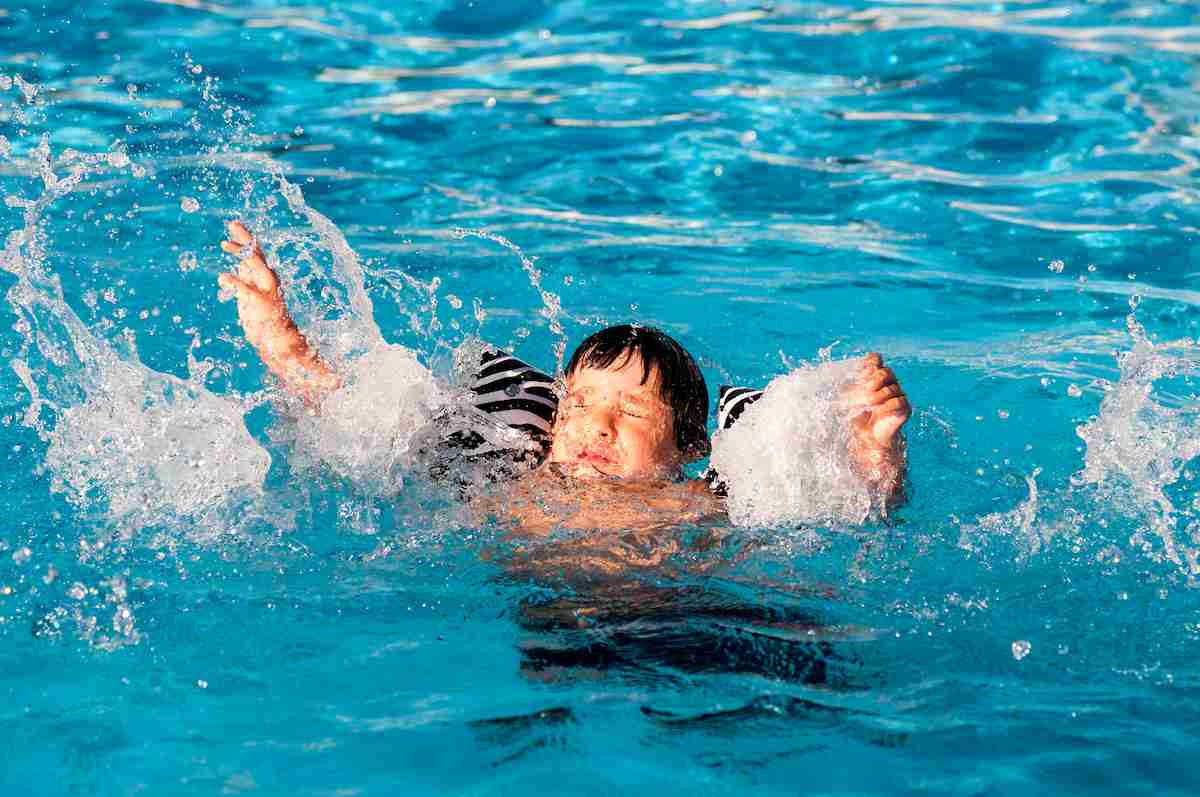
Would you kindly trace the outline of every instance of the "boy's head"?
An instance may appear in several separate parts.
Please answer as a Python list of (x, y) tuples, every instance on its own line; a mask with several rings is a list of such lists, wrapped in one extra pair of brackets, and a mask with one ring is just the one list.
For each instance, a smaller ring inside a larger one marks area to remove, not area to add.
[(601, 330), (587, 338), (572, 355), (565, 371), (567, 395), (559, 404), (549, 461), (567, 465), (576, 476), (661, 477), (677, 474), (680, 465), (706, 455), (710, 451), (707, 431), (708, 389), (695, 360), (676, 341), (656, 328), (622, 325)]

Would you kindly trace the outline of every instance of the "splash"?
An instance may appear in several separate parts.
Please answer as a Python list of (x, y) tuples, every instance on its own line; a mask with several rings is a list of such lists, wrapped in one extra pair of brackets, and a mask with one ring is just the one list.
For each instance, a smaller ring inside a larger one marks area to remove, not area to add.
[(35, 200), (9, 195), (6, 204), (23, 209), (23, 226), (9, 233), (0, 260), (0, 267), (16, 279), (6, 298), (19, 319), (16, 327), (24, 340), (11, 366), (31, 395), (24, 418), (49, 444), (45, 463), (55, 482), (81, 508), (99, 510), (120, 526), (139, 527), (175, 517), (197, 517), (209, 513), (229, 497), (259, 489), (269, 466), (269, 456), (245, 429), (243, 403), (211, 394), (202, 384), (203, 368), (186, 380), (147, 368), (138, 359), (130, 338), (125, 355), (90, 330), (64, 300), (60, 279), (48, 269), (44, 214), (57, 201), (73, 192), (92, 171), (133, 168), (122, 148), (100, 156), (66, 153), (56, 162), (44, 137), (27, 164), (41, 180), (43, 191)]
[(419, 463), (432, 420), (448, 399), (447, 389), (417, 358), (414, 352), (404, 347), (379, 342), (373, 349), (346, 364), (344, 386), (324, 398), (317, 412), (301, 411), (295, 421), (293, 465), (303, 470), (323, 464), (367, 494), (382, 496), (393, 496), (404, 486), (407, 473)]
[(531, 259), (515, 244), (502, 236), (490, 232), (464, 229), (458, 229), (455, 234), (460, 237), (476, 237), (496, 243), (507, 249), (518, 257), (530, 284), (538, 294), (543, 306), (540, 314), (546, 319), (550, 329), (556, 338), (554, 347), (556, 366), (556, 373), (561, 373), (563, 369), (567, 338), (562, 322), (564, 313), (559, 295), (545, 289), (542, 285), (542, 274)]
[(861, 523), (871, 514), (875, 501), (865, 483), (855, 471), (849, 450), (849, 419), (853, 410), (841, 399), (841, 392), (851, 383), (859, 369), (859, 361), (849, 360), (800, 367), (772, 381), (756, 403), (746, 410), (735, 425), (714, 435), (711, 462), (728, 488), (727, 508), (732, 521), (740, 526), (781, 527), (809, 524)]
[[(1200, 431), (1197, 407), (1189, 402), (1173, 407), (1166, 395), (1171, 380), (1200, 376), (1200, 361), (1194, 356), (1194, 341), (1184, 340), (1154, 344), (1131, 312), (1126, 321), (1133, 347), (1117, 356), (1121, 376), (1115, 384), (1107, 385), (1097, 415), (1075, 430), (1086, 445), (1084, 465), (1072, 480), (1076, 486), (1095, 486), (1102, 504), (1144, 521), (1147, 525), (1134, 533), (1132, 543), (1149, 551), (1153, 546), (1148, 530), (1159, 542), (1164, 556), (1177, 565), (1186, 566), (1192, 575), (1200, 574), (1199, 550), (1182, 544), (1176, 534), (1180, 514), (1172, 497), (1173, 489), (1186, 474), (1186, 465), (1200, 454)], [(1137, 297), (1131, 300), (1131, 309), (1137, 310)]]

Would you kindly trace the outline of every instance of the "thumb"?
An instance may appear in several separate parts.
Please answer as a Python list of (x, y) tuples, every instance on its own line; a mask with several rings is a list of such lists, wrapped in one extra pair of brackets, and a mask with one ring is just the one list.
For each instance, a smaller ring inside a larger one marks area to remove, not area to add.
[(904, 414), (892, 412), (874, 419), (872, 425), (872, 433), (877, 442), (884, 445), (890, 445), (895, 439), (898, 432), (908, 419)]

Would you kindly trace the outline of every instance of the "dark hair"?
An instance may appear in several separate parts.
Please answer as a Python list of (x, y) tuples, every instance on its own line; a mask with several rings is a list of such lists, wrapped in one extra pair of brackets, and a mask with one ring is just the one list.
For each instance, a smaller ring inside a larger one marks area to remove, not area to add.
[(685, 458), (699, 458), (707, 455), (710, 450), (707, 423), (709, 404), (707, 385), (694, 359), (678, 342), (660, 330), (652, 327), (625, 324), (606, 328), (593, 334), (583, 341), (573, 353), (566, 368), (568, 377), (581, 367), (607, 369), (616, 364), (623, 365), (635, 356), (640, 359), (643, 367), (642, 385), (648, 381), (652, 373), (657, 372), (660, 398), (672, 409), (676, 447)]

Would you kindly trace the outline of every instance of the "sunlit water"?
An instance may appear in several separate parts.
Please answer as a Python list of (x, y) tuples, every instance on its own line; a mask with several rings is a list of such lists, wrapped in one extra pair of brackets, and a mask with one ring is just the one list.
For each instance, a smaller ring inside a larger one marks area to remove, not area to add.
[[(1194, 793), (1200, 529), (1196, 256), (1200, 33), (1192, 4), (1170, 2), (829, 2), (817, 5), (689, 2), (310, 4), (130, 1), (0, 5), (0, 185), (3, 194), (3, 525), (0, 529), (0, 785), (13, 794), (782, 793)], [(717, 446), (728, 475), (759, 446), (765, 464), (730, 506), (742, 526), (715, 542), (696, 528), (662, 538), (612, 529), (568, 552), (509, 542), (421, 475), (427, 419), (454, 403), (482, 338), (551, 371), (590, 330), (631, 319), (661, 325), (698, 356), (710, 383), (762, 386), (791, 370), (766, 417)], [(806, 363), (882, 351), (911, 397), (909, 502), (887, 524), (811, 523), (867, 513), (836, 461), (811, 468), (777, 450), (784, 438), (815, 462), (837, 434), (801, 424), (828, 423), (827, 386)], [(351, 378), (318, 418), (276, 394), (216, 290), (222, 222), (237, 215), (261, 233), (303, 328)]]

